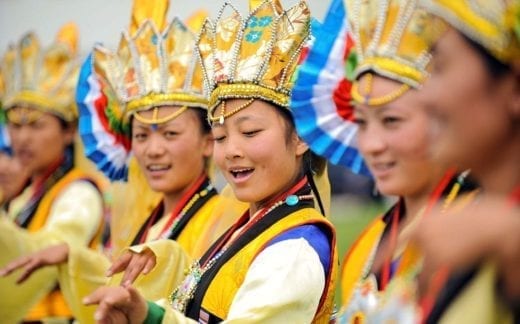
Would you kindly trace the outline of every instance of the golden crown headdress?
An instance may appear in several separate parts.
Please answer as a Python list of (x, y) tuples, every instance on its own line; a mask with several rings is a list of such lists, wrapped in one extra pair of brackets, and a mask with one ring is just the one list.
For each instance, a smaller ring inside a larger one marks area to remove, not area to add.
[(394, 92), (379, 98), (370, 98), (371, 77), (367, 81), (362, 95), (360, 91), (358, 81), (353, 82), (352, 93), (354, 101), (376, 106), (389, 102), (400, 96), (411, 87), (418, 87), (424, 80), (428, 74), (427, 67), (431, 57), (430, 48), (446, 29), (446, 24), (425, 11), (418, 8), (417, 0), (344, 0), (348, 9), (350, 30), (354, 40), (358, 64), (354, 72), (356, 78), (362, 74), (371, 71), (404, 84)]
[(24, 35), (16, 46), (10, 46), (3, 58), (0, 68), (0, 96), (2, 103), (2, 108), (7, 110), (14, 107), (23, 107), (34, 108), (44, 112), (52, 113), (67, 121), (72, 121), (76, 119), (78, 114), (74, 99), (75, 91), (79, 69), (79, 62), (76, 55), (77, 50), (78, 32), (76, 25), (69, 23), (62, 27), (58, 33), (54, 44), (45, 50), (42, 50), (38, 39), (34, 33)]
[(507, 63), (520, 57), (520, 47), (518, 27), (520, 23), (520, 2), (517, 0), (499, 0), (495, 1), (483, 0), (420, 0), (420, 5), (428, 11), (442, 18), (465, 35), (483, 46), (500, 61)]
[[(266, 0), (262, 2), (257, 1), (250, 1), (250, 14), (244, 18), (230, 3), (226, 3), (219, 12), (215, 22), (208, 19), (203, 26), (198, 39), (198, 52), (203, 63), (204, 78), (206, 90), (210, 93), (209, 106), (209, 120), (214, 121), (219, 120), (223, 122), (224, 118), (229, 116), (246, 107), (246, 104), (230, 112), (226, 112), (224, 103), (217, 117), (215, 111), (222, 100), (234, 98), (260, 99), (270, 102), (282, 107), (288, 107), (293, 83), (292, 77), (299, 60), (301, 50), (309, 36), (310, 30), (310, 12), (305, 2), (300, 2), (288, 10), (283, 10), (279, 0)], [(231, 9), (231, 15), (223, 17), (226, 9)]]
[[(122, 34), (118, 50), (114, 53), (99, 45), (94, 48), (93, 55), (93, 68), (102, 86), (102, 90), (108, 99), (107, 114), (111, 121), (123, 129), (127, 128), (130, 115), (154, 107), (169, 105), (177, 105), (183, 107), (173, 116), (167, 116), (168, 121), (173, 118), (189, 107), (207, 108), (207, 98), (204, 92), (201, 65), (194, 50), (196, 37), (179, 18), (174, 18), (164, 31), (160, 32), (152, 20), (146, 20), (139, 28), (133, 37), (126, 32)], [(160, 123), (167, 120), (154, 120), (150, 123)]]

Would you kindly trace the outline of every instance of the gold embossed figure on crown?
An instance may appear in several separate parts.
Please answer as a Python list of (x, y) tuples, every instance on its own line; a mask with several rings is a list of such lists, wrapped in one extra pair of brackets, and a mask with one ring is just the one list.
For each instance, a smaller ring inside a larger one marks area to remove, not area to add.
[(26, 110), (27, 113), (22, 116), (9, 116), (14, 122), (21, 118), (26, 122), (39, 116), (38, 111), (52, 113), (67, 121), (74, 121), (77, 117), (77, 111), (74, 101), (74, 91), (77, 81), (79, 66), (77, 58), (77, 51), (78, 31), (76, 25), (69, 23), (62, 27), (58, 33), (55, 42), (49, 47), (43, 50), (38, 39), (34, 33), (29, 33), (22, 37), (18, 44), (9, 47), (2, 60), (0, 68), (0, 96), (3, 109), (8, 110), (14, 107), (35, 108), (39, 111)]
[(382, 105), (395, 99), (412, 87), (417, 88), (428, 75), (427, 68), (431, 56), (429, 52), (431, 46), (446, 29), (447, 24), (418, 8), (418, 0), (386, 0), (376, 1), (354, 0), (345, 0), (349, 15), (350, 30), (354, 39), (356, 54), (358, 58), (358, 64), (354, 75), (356, 79), (364, 73), (373, 72), (378, 74), (403, 83), (402, 87), (394, 92), (379, 98), (370, 97), (371, 85), (371, 77), (362, 86), (355, 80), (352, 89), (353, 98), (356, 102), (376, 106)]
[[(255, 99), (262, 99), (282, 107), (288, 107), (293, 80), (292, 76), (297, 66), (302, 48), (309, 37), (310, 29), (310, 12), (305, 2), (300, 2), (288, 10), (283, 10), (278, 0), (267, 0), (262, 2), (258, 1), (250, 1), (251, 11), (247, 17), (243, 17), (229, 2), (222, 8), (217, 17), (216, 21), (207, 20), (203, 26), (198, 41), (198, 52), (202, 60), (206, 91), (211, 94), (209, 101), (209, 120), (223, 122), (225, 118), (246, 107), (247, 104), (230, 112), (225, 111), (224, 99), (238, 98)], [(232, 11), (230, 15), (224, 16), (228, 11)], [(221, 108), (217, 109), (221, 103)]]
[[(164, 31), (160, 31), (152, 21), (145, 21), (132, 37), (126, 32), (122, 35), (118, 50), (114, 53), (101, 46), (96, 46), (93, 53), (94, 70), (100, 81), (102, 89), (108, 101), (106, 112), (112, 126), (118, 131), (128, 133), (129, 115), (139, 116), (138, 112), (167, 105), (176, 105), (184, 107), (175, 113), (180, 113), (189, 107), (207, 108), (207, 99), (204, 92), (201, 65), (194, 51), (195, 36), (179, 18), (174, 18)], [(149, 120), (150, 123), (158, 124), (176, 117), (168, 115), (167, 120)]]

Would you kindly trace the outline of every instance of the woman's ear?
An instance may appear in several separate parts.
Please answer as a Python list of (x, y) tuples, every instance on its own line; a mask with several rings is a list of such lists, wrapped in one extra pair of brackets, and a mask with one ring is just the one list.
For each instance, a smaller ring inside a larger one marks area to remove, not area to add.
[(295, 133), (293, 133), (295, 144), (296, 142), (296, 156), (303, 156), (305, 152), (306, 152), (309, 150), (309, 146)]
[(74, 123), (68, 123), (66, 127), (63, 130), (63, 134), (65, 141), (66, 145), (71, 145), (74, 141), (76, 134), (76, 124)]
[(203, 140), (202, 138), (203, 144), (202, 142), (203, 148), (203, 156), (207, 158), (211, 157), (213, 153), (214, 140), (211, 132), (207, 134), (204, 134), (203, 136)]

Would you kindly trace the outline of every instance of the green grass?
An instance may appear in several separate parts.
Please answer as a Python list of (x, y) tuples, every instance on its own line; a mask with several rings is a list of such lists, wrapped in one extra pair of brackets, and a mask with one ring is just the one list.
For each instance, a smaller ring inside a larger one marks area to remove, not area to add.
[(346, 195), (344, 196), (333, 196), (331, 208), (331, 220), (336, 228), (338, 240), (338, 249), (341, 255), (344, 255), (350, 246), (360, 233), (368, 224), (375, 217), (379, 215), (386, 210), (387, 206), (385, 204), (381, 204), (358, 200)]
[[(331, 212), (331, 220), (335, 226), (337, 234), (337, 243), (339, 256), (340, 266), (341, 267), (343, 259), (349, 248), (361, 232), (374, 217), (378, 216), (389, 207), (385, 204), (381, 204), (359, 200), (351, 196), (345, 195), (332, 197)], [(338, 279), (336, 290), (336, 303), (339, 307), (340, 303), (339, 282)]]

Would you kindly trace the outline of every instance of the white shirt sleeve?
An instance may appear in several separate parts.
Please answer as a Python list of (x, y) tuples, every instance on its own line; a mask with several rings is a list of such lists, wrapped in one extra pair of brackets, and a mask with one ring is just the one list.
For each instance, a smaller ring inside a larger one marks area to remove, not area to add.
[[(99, 192), (91, 183), (84, 181), (76, 181), (67, 186), (53, 202), (48, 218), (43, 228), (35, 232), (30, 232), (19, 227), (10, 219), (0, 218), (0, 248), (3, 252), (0, 256), (0, 265), (4, 265), (16, 258), (32, 253), (50, 245), (64, 241), (74, 246), (85, 246), (95, 234), (102, 219), (102, 198)], [(15, 281), (18, 275), (14, 274), (8, 277), (0, 278), (0, 314), (1, 322), (14, 323), (20, 321), (29, 308), (54, 287), (58, 274), (56, 267), (47, 267), (34, 273), (28, 281), (21, 285), (17, 285)]]
[(103, 203), (101, 195), (95, 186), (91, 183), (87, 181), (75, 181), (67, 186), (60, 194), (53, 203), (46, 223), (41, 232), (47, 232), (58, 231), (61, 237), (70, 244), (87, 245), (96, 233), (103, 219)]
[(317, 253), (304, 238), (283, 240), (266, 248), (255, 258), (248, 271), (242, 285), (237, 292), (231, 306), (227, 318), (223, 323), (311, 323), (317, 310), (322, 293), (325, 286), (325, 273)]

